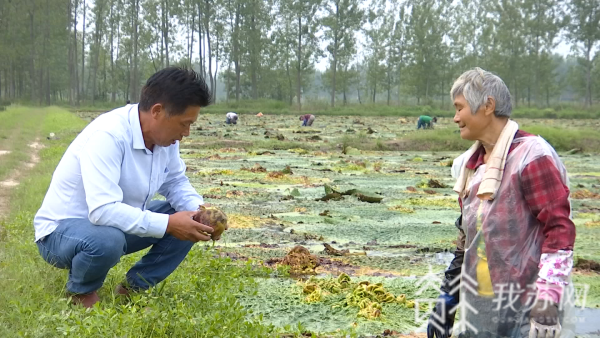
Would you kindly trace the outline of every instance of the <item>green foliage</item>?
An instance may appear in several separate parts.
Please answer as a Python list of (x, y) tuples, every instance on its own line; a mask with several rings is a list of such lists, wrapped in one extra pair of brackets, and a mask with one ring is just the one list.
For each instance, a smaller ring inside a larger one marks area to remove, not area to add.
[[(132, 301), (128, 302), (113, 295), (112, 290), (122, 279), (126, 270), (140, 257), (142, 253), (124, 257), (121, 264), (113, 269), (100, 293), (102, 301), (92, 311), (70, 305), (65, 296), (66, 271), (50, 267), (39, 255), (33, 240), (32, 219), (44, 196), (53, 171), (69, 143), (86, 122), (65, 111), (53, 108), (27, 117), (23, 121), (32, 120), (38, 122), (39, 131), (45, 133), (53, 131), (60, 139), (44, 142), (46, 147), (40, 151), (41, 162), (33, 168), (32, 174), (22, 181), (12, 194), (11, 202), (12, 212), (8, 219), (0, 222), (2, 233), (0, 237), (0, 286), (3, 291), (0, 295), (3, 310), (0, 315), (0, 335), (4, 337), (25, 336), (38, 337), (60, 335), (75, 337), (141, 336), (148, 337), (262, 337), (274, 335), (274, 327), (260, 324), (258, 319), (248, 319), (250, 313), (239, 305), (237, 297), (240, 293), (252, 293), (256, 286), (254, 278), (268, 276), (272, 270), (257, 265), (251, 261), (241, 264), (235, 264), (228, 258), (214, 258), (215, 251), (197, 244), (177, 271), (158, 287), (133, 297)], [(18, 108), (10, 111), (36, 113), (26, 108)]]
[(421, 132), (408, 134), (404, 139), (406, 142), (405, 148), (413, 150), (430, 150), (434, 151), (447, 150), (465, 150), (469, 148), (472, 143), (471, 141), (466, 141), (461, 139), (459, 134), (452, 129), (442, 129), (440, 130), (425, 130)]
[(585, 152), (594, 152), (600, 149), (600, 136), (596, 130), (588, 129), (576, 130), (572, 130), (561, 128), (536, 125), (537, 126), (525, 126), (521, 128), (530, 133), (541, 136), (558, 151), (567, 151), (573, 149), (578, 148)]
[[(336, 103), (381, 103), (403, 105), (411, 104), (450, 108), (448, 93), (454, 79), (465, 70), (478, 65), (498, 74), (510, 88), (515, 107), (549, 107), (563, 100), (590, 108), (600, 95), (600, 60), (597, 49), (600, 38), (599, 18), (596, 1), (574, 0), (505, 1), (492, 5), (482, 0), (446, 2), (440, 0), (378, 1), (363, 4), (356, 0), (280, 0), (273, 2), (262, 0), (125, 0), (75, 0), (51, 7), (49, 1), (31, 0), (25, 12), (14, 0), (1, 7), (0, 58), (5, 61), (0, 68), (0, 100), (41, 105), (58, 104), (78, 108), (107, 110), (130, 100), (137, 103), (141, 88), (151, 74), (167, 66), (191, 67), (204, 76), (217, 102), (225, 101), (242, 112), (255, 110), (323, 112)], [(552, 53), (560, 39), (571, 46), (572, 54), (568, 58)], [(364, 48), (357, 48), (358, 32), (364, 32)], [(324, 57), (328, 66), (326, 70), (316, 70)], [(253, 101), (270, 100), (269, 104), (253, 107)], [(322, 41), (327, 50), (319, 50)]]

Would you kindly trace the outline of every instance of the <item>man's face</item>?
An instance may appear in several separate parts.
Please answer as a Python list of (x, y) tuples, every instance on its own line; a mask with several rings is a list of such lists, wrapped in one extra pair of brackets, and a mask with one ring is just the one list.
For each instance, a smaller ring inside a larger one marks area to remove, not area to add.
[(154, 123), (153, 134), (154, 143), (165, 148), (177, 142), (175, 141), (181, 141), (183, 137), (189, 136), (191, 126), (197, 119), (200, 110), (200, 106), (190, 106), (186, 108), (183, 114), (169, 116), (164, 108), (160, 103), (152, 107), (152, 114)]
[(481, 106), (476, 114), (472, 114), (470, 106), (462, 94), (456, 97), (454, 101), (455, 111), (454, 122), (457, 123), (460, 131), (460, 135), (462, 139), (474, 141), (480, 139), (487, 126), (491, 123), (491, 118), (485, 114), (486, 105)]

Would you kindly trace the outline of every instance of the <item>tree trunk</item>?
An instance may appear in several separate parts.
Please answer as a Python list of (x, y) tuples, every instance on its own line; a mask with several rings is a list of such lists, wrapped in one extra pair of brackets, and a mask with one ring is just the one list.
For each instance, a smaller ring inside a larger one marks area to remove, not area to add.
[[(252, 95), (253, 99), (258, 99), (258, 80), (257, 76), (258, 70), (257, 71), (258, 65), (256, 52), (257, 48), (254, 44), (258, 42), (253, 39), (251, 43), (251, 53), (250, 60), (251, 64), (250, 67), (251, 77)], [(252, 14), (250, 20), (250, 30), (252, 33), (252, 37), (255, 38), (256, 36), (256, 29), (255, 16), (256, 15)], [(258, 37), (260, 38), (260, 34)]]
[(427, 76), (426, 82), (425, 99), (427, 100), (429, 97), (429, 87), (430, 83), (429, 76)]
[(16, 96), (17, 87), (16, 82), (16, 68), (14, 64), (13, 63), (12, 72), (12, 78), (11, 76), (12, 82), (12, 93), (11, 98), (15, 98)]
[(216, 96), (217, 88), (217, 78), (218, 70), (219, 62), (218, 64), (219, 56), (219, 48), (220, 42), (219, 35), (217, 35), (216, 44), (215, 66), (214, 77), (213, 75), (214, 83), (214, 88), (210, 91), (213, 96), (213, 103), (216, 103), (216, 99), (217, 95)]
[[(95, 47), (93, 64), (93, 68), (92, 91), (91, 95), (92, 105), (94, 104), (96, 95), (97, 85), (97, 75), (99, 66), (98, 61), (99, 63), (100, 43), (100, 37), (102, 33), (102, 29), (103, 19), (96, 18), (95, 23), (94, 43)], [(96, 6), (98, 6), (97, 11), (98, 15), (102, 14), (104, 2), (100, 1), (96, 1)]]
[(47, 65), (48, 58), (46, 54), (46, 45), (47, 39), (46, 35), (49, 29), (48, 24), (47, 15), (48, 17), (48, 9), (46, 8), (44, 15), (44, 24), (43, 28), (44, 32), (42, 35), (43, 36), (42, 49), (41, 56), (39, 62), (39, 78), (38, 82), (39, 88), (38, 87), (39, 104), (41, 105), (44, 103), (46, 95), (45, 90), (45, 84), (44, 77), (46, 73), (45, 69)]
[(195, 17), (192, 12), (191, 10), (190, 13), (192, 13), (191, 18), (192, 16), (192, 21), (190, 25), (190, 35), (191, 33), (190, 43), (189, 60), (190, 68), (192, 65), (193, 52), (194, 40), (194, 33), (195, 21)]
[(115, 9), (114, 7), (114, 3), (111, 2), (110, 15), (111, 28), (110, 37), (110, 53), (111, 75), (111, 101), (113, 104), (116, 100), (116, 76), (115, 72), (114, 53), (114, 13)]
[(107, 68), (106, 64), (107, 60), (106, 53), (103, 53), (102, 66), (103, 64), (103, 80), (101, 96), (103, 101), (107, 101)]
[(387, 74), (388, 72), (387, 81), (387, 103), (388, 107), (390, 105), (391, 93), (391, 70), (389, 65), (388, 64), (388, 69)]
[[(331, 107), (334, 108), (335, 106), (336, 84), (337, 63), (338, 41), (339, 39), (338, 34), (339, 30), (340, 18), (339, 1), (336, 1), (335, 5), (336, 13), (336, 25), (334, 35), (334, 46), (332, 55), (333, 59), (332, 66), (332, 77), (331, 100)], [(345, 88), (344, 91), (345, 93)]]
[(17, 97), (23, 97), (24, 87), (24, 81), (23, 76), (24, 76), (22, 67), (23, 66), (19, 67), (18, 78), (18, 90), (16, 96)]
[(286, 71), (288, 79), (289, 93), (289, 105), (291, 106), (293, 103), (293, 93), (292, 76), (290, 71), (290, 67), (289, 60), (290, 59), (286, 60)]
[(235, 20), (234, 35), (235, 36), (234, 43), (234, 64), (236, 75), (236, 101), (239, 101), (241, 92), (241, 86), (240, 82), (241, 74), (240, 55), (239, 32), (241, 11), (241, 7), (240, 3), (237, 3), (236, 6)]
[[(337, 31), (334, 35), (334, 42), (332, 66), (332, 78), (331, 99), (331, 107), (334, 108), (335, 106), (336, 84), (337, 66), (337, 58), (338, 42), (338, 38)], [(337, 14), (339, 17), (339, 11), (337, 3), (336, 2), (336, 8)]]
[(46, 92), (45, 90), (46, 98), (46, 105), (50, 105), (51, 101), (50, 92), (50, 76), (49, 67), (46, 67)]
[(518, 88), (516, 82), (516, 80), (514, 80), (514, 90), (515, 104), (515, 108), (517, 108), (519, 103), (518, 99), (519, 99), (518, 93), (519, 95)]
[(165, 55), (166, 67), (170, 67), (169, 44), (169, 4), (167, 0), (161, 0), (161, 12), (162, 34), (164, 42), (165, 50)]
[(68, 0), (67, 11), (68, 20), (67, 21), (67, 28), (68, 36), (67, 34), (68, 54), (68, 58), (69, 80), (69, 89), (68, 94), (69, 104), (73, 106), (73, 91), (74, 83), (73, 79), (74, 75), (73, 66), (74, 63), (73, 58), (73, 46), (70, 42), (71, 31), (72, 23), (71, 25), (72, 19), (72, 1)]
[(228, 68), (226, 80), (226, 89), (227, 87), (226, 94), (226, 101), (228, 104), (230, 99), (231, 85), (231, 60), (229, 60), (228, 64)]
[(86, 0), (83, 0), (83, 28), (82, 37), (81, 56), (82, 60), (81, 71), (81, 88), (82, 96), (85, 100), (85, 86), (84, 88), (85, 78), (84, 74), (85, 70), (85, 43), (86, 21)]
[(344, 65), (343, 70), (342, 82), (343, 102), (343, 106), (346, 106), (347, 104), (347, 86), (348, 88), (347, 80), (348, 74), (347, 67), (348, 66)]
[(592, 104), (591, 75), (592, 61), (590, 56), (591, 54), (591, 50), (593, 45), (592, 41), (587, 43), (586, 56), (586, 91), (585, 106), (589, 108)]
[(31, 50), (29, 70), (30, 76), (30, 86), (31, 94), (30, 100), (33, 101), (36, 99), (35, 94), (35, 55), (35, 39), (34, 24), (35, 6), (29, 11), (30, 27)]
[(44, 84), (44, 90), (43, 90), (45, 98), (45, 104), (50, 105), (51, 98), (50, 97), (50, 83), (49, 64), (48, 59), (49, 61), (49, 57), (47, 54), (47, 50), (46, 46), (50, 44), (49, 40), (50, 28), (48, 21), (50, 12), (49, 0), (46, 0), (46, 5), (45, 22), (46, 28), (44, 34), (44, 53), (43, 51), (44, 58), (44, 62), (45, 76), (46, 80)]
[(130, 91), (131, 89), (130, 97), (132, 101), (137, 101), (139, 96), (138, 81), (139, 81), (138, 68), (138, 34), (139, 6), (139, 0), (133, 0), (132, 18), (133, 38), (133, 56), (132, 54), (133, 61), (133, 65), (131, 77), (131, 82)]
[(302, 27), (301, 18), (299, 14), (298, 19), (298, 36), (297, 59), (297, 102), (299, 111), (302, 111), (301, 99), (302, 89), (301, 83), (302, 63)]
[(206, 51), (208, 55), (208, 70), (210, 82), (211, 93), (214, 93), (215, 84), (212, 69), (212, 54), (213, 52), (211, 47), (211, 43), (210, 28), (209, 23), (211, 19), (210, 12), (210, 4), (209, 0), (205, 0), (204, 26), (206, 39), (207, 43), (207, 49)]
[(375, 82), (373, 86), (373, 90), (372, 101), (374, 104), (376, 101), (376, 95), (377, 83)]
[(126, 90), (124, 94), (125, 98), (125, 100), (129, 100), (131, 99), (130, 94), (131, 81), (132, 73), (131, 68), (131, 63), (132, 57), (130, 56), (128, 56), (127, 69), (127, 83)]
[(198, 52), (199, 60), (199, 71), (202, 75), (203, 76), (205, 75), (204, 70), (203, 49), (203, 41), (202, 28), (203, 22), (202, 11), (202, 7), (201, 2), (197, 2), (198, 16), (198, 28), (199, 44), (198, 42), (199, 50), (199, 54)]

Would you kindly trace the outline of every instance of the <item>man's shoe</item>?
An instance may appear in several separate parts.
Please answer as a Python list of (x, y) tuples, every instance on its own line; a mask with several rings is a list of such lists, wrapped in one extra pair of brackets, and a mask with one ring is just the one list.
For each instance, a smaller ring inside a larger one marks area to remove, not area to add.
[(100, 300), (98, 295), (96, 291), (86, 294), (76, 294), (70, 293), (67, 295), (71, 297), (72, 304), (76, 305), (82, 305), (86, 308), (92, 308), (96, 302), (97, 303)]

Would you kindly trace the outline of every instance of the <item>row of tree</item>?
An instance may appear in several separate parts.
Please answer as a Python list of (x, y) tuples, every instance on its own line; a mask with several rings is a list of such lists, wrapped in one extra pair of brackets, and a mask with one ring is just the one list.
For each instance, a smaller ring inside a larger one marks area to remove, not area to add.
[(0, 0), (0, 98), (35, 101), (44, 104), (67, 102), (77, 105), (83, 102), (137, 100), (144, 80), (158, 69), (172, 65), (193, 67), (204, 74), (214, 93), (223, 91), (222, 100), (232, 100), (268, 98), (302, 106), (304, 96), (311, 91), (311, 78), (319, 61), (326, 57), (328, 65), (321, 78), (330, 95), (330, 105), (345, 104), (351, 100), (394, 103), (407, 96), (413, 98), (420, 104), (438, 100), (447, 100), (448, 90), (456, 76), (466, 69), (479, 66), (499, 74), (509, 86), (517, 104), (548, 106), (565, 92), (565, 82), (557, 79), (557, 71), (565, 61), (551, 53), (560, 41), (570, 43), (577, 64), (568, 68), (569, 84), (578, 95), (574, 98), (590, 107), (600, 93), (600, 0), (463, 0), (459, 2), (436, 0), (146, 0), (34, 0), (22, 1)]

